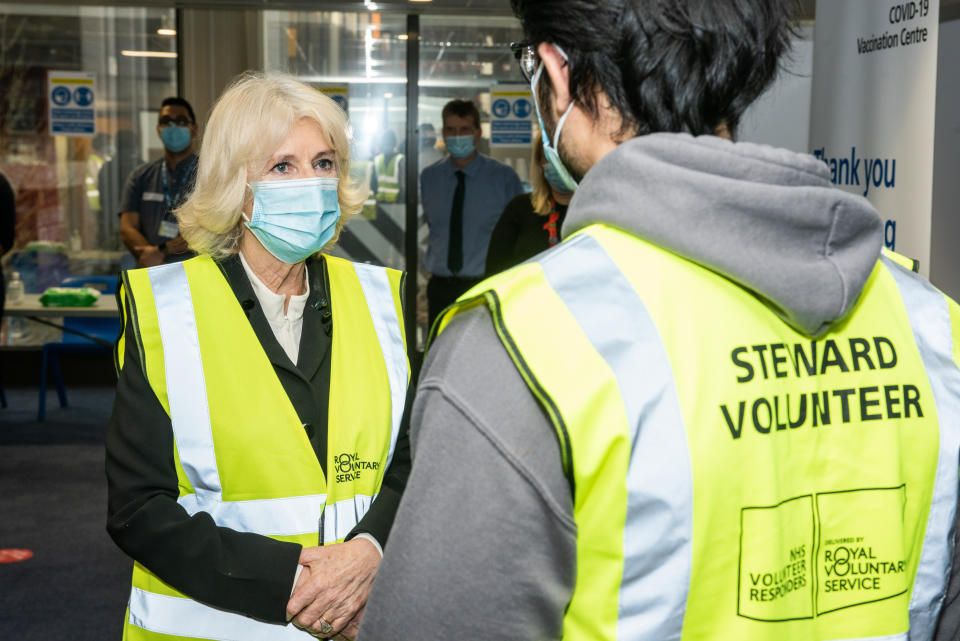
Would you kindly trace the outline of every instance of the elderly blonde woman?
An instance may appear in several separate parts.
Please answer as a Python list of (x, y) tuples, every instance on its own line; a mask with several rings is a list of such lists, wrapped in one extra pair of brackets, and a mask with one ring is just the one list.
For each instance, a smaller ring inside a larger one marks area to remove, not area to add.
[(346, 219), (360, 208), (363, 196), (348, 183), (349, 145), (346, 116), (331, 99), (289, 77), (245, 75), (228, 88), (214, 108), (204, 134), (195, 192), (178, 212), (181, 234), (199, 256), (186, 262), (123, 273), (120, 301), (125, 325), (116, 350), (120, 377), (107, 437), (108, 532), (135, 563), (123, 639), (278, 639), (355, 634), (409, 468), (409, 445), (401, 425), (409, 377), (401, 319), (401, 273), (317, 253), (335, 240)]

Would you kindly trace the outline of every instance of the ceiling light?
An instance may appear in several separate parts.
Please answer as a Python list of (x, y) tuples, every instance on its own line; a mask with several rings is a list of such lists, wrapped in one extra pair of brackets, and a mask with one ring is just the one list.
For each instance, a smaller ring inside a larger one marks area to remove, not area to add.
[(167, 58), (177, 58), (178, 54), (175, 52), (149, 51), (121, 50), (121, 55), (129, 57)]
[(157, 34), (167, 36), (174, 36), (178, 33), (176, 30), (171, 28), (162, 27), (157, 29)]
[(408, 34), (398, 34), (397, 37), (398, 40), (407, 40), (408, 38)]

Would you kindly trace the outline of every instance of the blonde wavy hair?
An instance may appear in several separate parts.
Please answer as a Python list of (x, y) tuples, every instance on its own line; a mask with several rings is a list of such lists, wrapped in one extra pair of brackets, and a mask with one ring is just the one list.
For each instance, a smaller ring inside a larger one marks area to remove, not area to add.
[(300, 119), (307, 118), (319, 124), (327, 143), (335, 153), (335, 165), (339, 179), (338, 196), (341, 212), (334, 237), (328, 245), (335, 243), (346, 221), (361, 209), (365, 196), (362, 189), (351, 183), (349, 176), (351, 134), (346, 114), (331, 98), (287, 75), (246, 72), (235, 79), (219, 98), (209, 118), (203, 136), (194, 191), (186, 202), (176, 210), (180, 233), (193, 251), (219, 258), (236, 253), (243, 228), (242, 208), (251, 194), (247, 184), (250, 176), (257, 176), (263, 165)]
[(552, 191), (545, 177), (542, 164), (545, 160), (542, 141), (538, 131), (534, 127), (534, 143), (531, 153), (529, 177), (532, 188), (530, 196), (533, 212), (542, 216), (548, 215), (552, 209), (553, 201)]

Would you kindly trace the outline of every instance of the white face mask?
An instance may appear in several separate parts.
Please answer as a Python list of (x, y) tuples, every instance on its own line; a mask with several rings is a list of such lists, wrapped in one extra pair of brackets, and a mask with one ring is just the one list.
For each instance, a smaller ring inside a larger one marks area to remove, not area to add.
[[(554, 141), (552, 145), (545, 128), (538, 102), (537, 93), (537, 85), (544, 68), (543, 62), (541, 61), (531, 81), (531, 89), (538, 120), (540, 127), (544, 154), (547, 160), (552, 167), (563, 184), (569, 192), (573, 192), (579, 184), (572, 176), (559, 156), (559, 139), (561, 131), (566, 119), (572, 110), (574, 103), (571, 99), (570, 104), (558, 122), (554, 136)], [(568, 60), (567, 55), (558, 45), (553, 45), (564, 59)]]

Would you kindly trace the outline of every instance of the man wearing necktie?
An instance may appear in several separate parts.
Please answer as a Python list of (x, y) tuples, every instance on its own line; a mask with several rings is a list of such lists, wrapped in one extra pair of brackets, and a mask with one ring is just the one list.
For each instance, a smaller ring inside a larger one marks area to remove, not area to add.
[(427, 289), (429, 320), (431, 325), (440, 312), (484, 277), (485, 259), (491, 234), (503, 209), (512, 198), (523, 192), (521, 181), (512, 168), (478, 152), (476, 148), (481, 136), (479, 111), (473, 101), (453, 100), (445, 105), (442, 112), (444, 141), (450, 156), (424, 169), (421, 175), (421, 191), (425, 218), (430, 231), (425, 263), (431, 275)]

